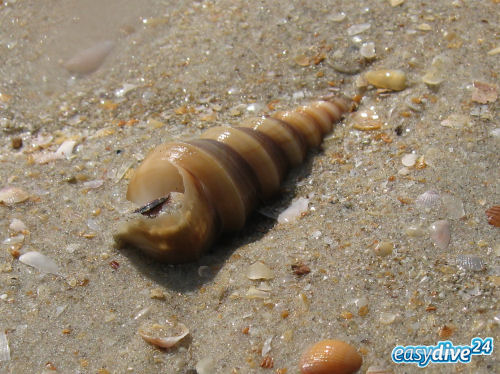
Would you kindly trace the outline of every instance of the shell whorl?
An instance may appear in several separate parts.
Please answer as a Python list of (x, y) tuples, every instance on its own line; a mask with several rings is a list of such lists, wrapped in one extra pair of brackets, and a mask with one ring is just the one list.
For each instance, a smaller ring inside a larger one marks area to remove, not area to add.
[[(317, 101), (292, 111), (277, 112), (272, 115), (246, 121), (237, 127), (214, 127), (203, 133), (199, 139), (167, 143), (157, 146), (144, 160), (134, 173), (127, 190), (127, 199), (139, 205), (148, 207), (139, 210), (144, 216), (136, 214), (136, 218), (123, 224), (115, 235), (115, 239), (120, 246), (132, 245), (141, 249), (159, 260), (171, 263), (189, 262), (198, 259), (221, 232), (233, 232), (241, 229), (250, 213), (259, 203), (267, 200), (277, 193), (288, 169), (303, 162), (308, 148), (319, 146), (324, 136), (330, 132), (333, 126), (349, 108), (349, 104), (343, 99)], [(177, 196), (178, 203), (176, 208), (172, 210), (169, 196)]]

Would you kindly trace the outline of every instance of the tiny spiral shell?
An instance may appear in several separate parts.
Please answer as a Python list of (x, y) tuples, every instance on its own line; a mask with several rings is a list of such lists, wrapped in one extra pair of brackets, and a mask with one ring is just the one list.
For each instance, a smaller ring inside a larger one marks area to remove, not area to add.
[(157, 146), (144, 160), (134, 173), (127, 190), (127, 199), (142, 207), (131, 221), (125, 222), (114, 236), (118, 246), (132, 245), (163, 262), (180, 263), (197, 260), (221, 233), (239, 231), (243, 226), (250, 213), (258, 204), (267, 200), (277, 193), (288, 169), (303, 162), (308, 148), (319, 146), (323, 138), (344, 113), (351, 109), (349, 103), (343, 98), (317, 101), (292, 111), (277, 112), (272, 115), (249, 120), (236, 127), (214, 127), (203, 133), (199, 139), (167, 143)]

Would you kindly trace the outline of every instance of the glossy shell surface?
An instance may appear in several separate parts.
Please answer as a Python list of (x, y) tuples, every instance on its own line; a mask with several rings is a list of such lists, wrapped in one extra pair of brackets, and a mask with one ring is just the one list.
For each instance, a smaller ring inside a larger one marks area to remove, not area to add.
[(299, 368), (302, 374), (348, 374), (357, 372), (362, 364), (362, 358), (355, 348), (351, 345), (340, 340), (335, 340), (329, 339), (318, 342), (305, 351), (299, 363)]
[[(215, 127), (208, 130), (197, 139), (162, 144), (153, 149), (136, 170), (130, 182), (126, 198), (139, 206), (132, 218), (122, 224), (114, 237), (119, 246), (134, 246), (159, 260), (171, 263), (189, 262), (198, 259), (221, 233), (238, 231), (242, 228), (251, 211), (277, 193), (280, 185), (290, 167), (296, 166), (303, 162), (308, 148), (318, 146), (325, 135), (331, 131), (333, 126), (349, 108), (348, 101), (341, 99), (316, 101), (292, 111), (278, 112), (273, 115), (247, 120), (237, 127)], [(180, 195), (177, 204), (172, 204), (172, 194)]]

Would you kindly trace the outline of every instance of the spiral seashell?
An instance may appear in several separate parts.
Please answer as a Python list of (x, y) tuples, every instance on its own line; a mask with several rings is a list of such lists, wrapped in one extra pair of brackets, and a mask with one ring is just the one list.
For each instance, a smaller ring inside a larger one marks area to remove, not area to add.
[(278, 191), (288, 169), (303, 162), (308, 148), (320, 145), (323, 137), (331, 131), (333, 126), (350, 107), (347, 101), (342, 99), (317, 101), (292, 111), (278, 112), (272, 115), (246, 121), (238, 127), (214, 127), (203, 133), (199, 139), (167, 143), (158, 146), (150, 153), (136, 170), (127, 190), (127, 199), (142, 207), (136, 210), (134, 219), (123, 224), (115, 235), (115, 240), (119, 246), (133, 245), (159, 260), (171, 263), (189, 262), (198, 259), (221, 233), (239, 231), (244, 225), (247, 217), (257, 204), (269, 199)]

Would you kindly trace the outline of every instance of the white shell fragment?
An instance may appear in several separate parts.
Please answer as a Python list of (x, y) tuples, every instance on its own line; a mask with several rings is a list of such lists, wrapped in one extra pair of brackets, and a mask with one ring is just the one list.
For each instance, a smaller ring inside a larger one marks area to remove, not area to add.
[(456, 129), (460, 129), (464, 128), (470, 124), (470, 117), (466, 115), (454, 113), (449, 115), (446, 119), (442, 120), (441, 123), (442, 126)]
[(43, 273), (48, 273), (56, 275), (60, 275), (59, 268), (57, 264), (50, 258), (36, 251), (32, 251), (24, 254), (19, 257), (19, 261), (27, 265), (35, 268)]
[(365, 42), (367, 43), (363, 43), (360, 48), (360, 52), (361, 56), (367, 59), (371, 59), (375, 58), (376, 55), (375, 46), (374, 42)]
[(8, 361), (11, 359), (10, 354), (10, 349), (8, 343), (7, 337), (4, 331), (0, 331), (0, 362), (3, 361)]
[(93, 72), (99, 68), (114, 46), (114, 42), (107, 40), (95, 44), (89, 48), (81, 51), (68, 60), (62, 66), (71, 73), (86, 74)]
[(430, 67), (424, 76), (422, 76), (422, 81), (426, 84), (430, 86), (434, 86), (438, 85), (444, 81), (446, 77), (447, 72), (450, 65), (449, 59), (443, 55), (439, 55), (434, 58)]
[(430, 235), (432, 240), (437, 247), (441, 249), (447, 249), (449, 245), (451, 237), (449, 221), (445, 220), (440, 220), (431, 224), (430, 229)]
[(176, 345), (181, 340), (189, 334), (189, 330), (183, 323), (174, 323), (166, 320), (166, 324), (147, 323), (141, 326), (138, 330), (138, 332), (145, 341), (160, 348), (170, 348)]
[(253, 286), (249, 288), (245, 295), (245, 298), (250, 299), (266, 299), (270, 297), (270, 293), (268, 291), (264, 291), (256, 288), (256, 287)]
[(65, 140), (60, 146), (55, 153), (61, 158), (68, 158), (70, 157), (77, 142), (74, 140)]
[(410, 167), (414, 166), (418, 158), (418, 155), (413, 153), (409, 153), (411, 154), (406, 154), (402, 157), (401, 161), (404, 166), (409, 167)]
[(422, 209), (429, 209), (438, 207), (441, 203), (441, 197), (438, 191), (434, 190), (428, 190), (422, 194), (417, 197), (415, 201), (416, 206)]
[(20, 188), (16, 187), (5, 187), (0, 190), (0, 204), (2, 203), (9, 206), (26, 201), (30, 196), (26, 191)]
[(259, 280), (264, 279), (266, 280), (274, 278), (274, 274), (272, 270), (266, 265), (263, 263), (259, 261), (257, 261), (248, 268), (247, 277), (252, 280)]
[(262, 357), (264, 357), (270, 352), (272, 348), (271, 345), (273, 337), (274, 336), (270, 336), (269, 338), (264, 341), (261, 353)]
[(11, 222), (9, 226), (9, 229), (14, 232), (22, 232), (27, 230), (27, 228), (25, 224), (20, 220), (16, 218), (14, 218)]
[(371, 25), (370, 23), (364, 23), (360, 24), (355, 24), (351, 26), (347, 29), (347, 33), (349, 36), (353, 36), (363, 32), (369, 29), (370, 29)]
[(292, 204), (279, 215), (277, 221), (280, 223), (286, 223), (293, 222), (299, 218), (302, 214), (308, 210), (309, 199), (302, 197), (292, 202)]
[(455, 260), (455, 262), (456, 266), (464, 270), (469, 271), (481, 271), (485, 269), (486, 267), (484, 260), (481, 257), (472, 255), (458, 255)]

